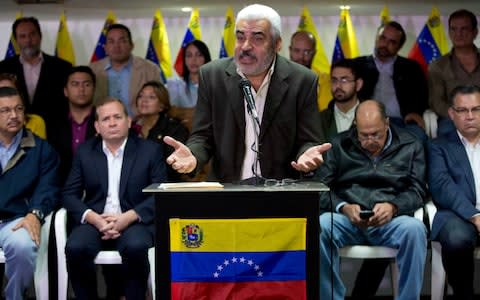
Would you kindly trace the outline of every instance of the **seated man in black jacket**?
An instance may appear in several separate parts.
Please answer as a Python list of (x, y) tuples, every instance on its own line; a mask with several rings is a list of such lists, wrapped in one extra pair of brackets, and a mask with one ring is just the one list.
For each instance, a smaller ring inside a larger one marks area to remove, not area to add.
[[(329, 195), (321, 195), (322, 208), (327, 211), (320, 216), (321, 233), (320, 238), (320, 299), (344, 299), (345, 289), (340, 277), (338, 250), (344, 246), (361, 244), (385, 246), (398, 249), (397, 260), (399, 268), (399, 294), (397, 299), (418, 299), (421, 292), (426, 251), (426, 228), (422, 222), (412, 217), (415, 210), (422, 207), (426, 191), (426, 176), (425, 155), (423, 144), (408, 132), (389, 124), (384, 105), (371, 99), (358, 105), (355, 116), (355, 126), (333, 138), (331, 151), (326, 152), (323, 163), (317, 171), (318, 178), (332, 189)], [(372, 215), (362, 219), (361, 210), (370, 210)]]

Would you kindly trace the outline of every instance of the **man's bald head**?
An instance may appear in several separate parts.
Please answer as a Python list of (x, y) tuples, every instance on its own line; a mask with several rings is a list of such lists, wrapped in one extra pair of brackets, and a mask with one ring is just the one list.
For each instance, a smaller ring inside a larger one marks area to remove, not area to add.
[(360, 103), (356, 110), (355, 117), (355, 123), (357, 130), (357, 136), (361, 146), (373, 156), (380, 154), (384, 147), (387, 139), (389, 124), (389, 120), (386, 115), (385, 106), (380, 102), (373, 100), (367, 100), (361, 103)]

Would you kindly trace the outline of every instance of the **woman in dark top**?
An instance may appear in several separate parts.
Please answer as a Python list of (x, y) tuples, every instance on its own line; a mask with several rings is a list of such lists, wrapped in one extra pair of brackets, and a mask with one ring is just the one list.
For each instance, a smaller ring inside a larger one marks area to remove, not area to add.
[[(186, 127), (180, 123), (180, 121), (169, 116), (170, 104), (168, 91), (163, 84), (157, 81), (149, 81), (143, 85), (136, 97), (136, 106), (138, 115), (132, 126), (136, 133), (140, 136), (147, 139), (153, 140), (163, 145), (164, 160), (173, 152), (173, 148), (163, 142), (163, 137), (167, 135), (172, 137), (184, 143), (188, 139), (189, 133)], [(180, 181), (180, 175), (167, 164), (167, 175), (169, 181)]]

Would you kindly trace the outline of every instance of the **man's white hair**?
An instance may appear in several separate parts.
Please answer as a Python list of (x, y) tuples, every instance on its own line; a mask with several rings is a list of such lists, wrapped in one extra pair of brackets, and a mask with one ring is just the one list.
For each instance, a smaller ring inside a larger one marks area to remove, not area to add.
[(260, 4), (253, 4), (246, 7), (239, 11), (236, 18), (236, 28), (240, 20), (256, 20), (265, 19), (270, 22), (271, 26), (271, 31), (274, 42), (281, 37), (281, 19), (279, 14), (273, 9), (271, 7)]

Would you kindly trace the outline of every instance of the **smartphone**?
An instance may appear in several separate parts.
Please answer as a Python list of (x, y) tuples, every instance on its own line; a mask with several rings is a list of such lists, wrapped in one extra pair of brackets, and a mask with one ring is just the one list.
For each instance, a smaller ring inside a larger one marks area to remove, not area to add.
[(360, 214), (360, 218), (366, 220), (373, 216), (374, 214), (375, 213), (371, 210), (361, 210), (359, 216)]

